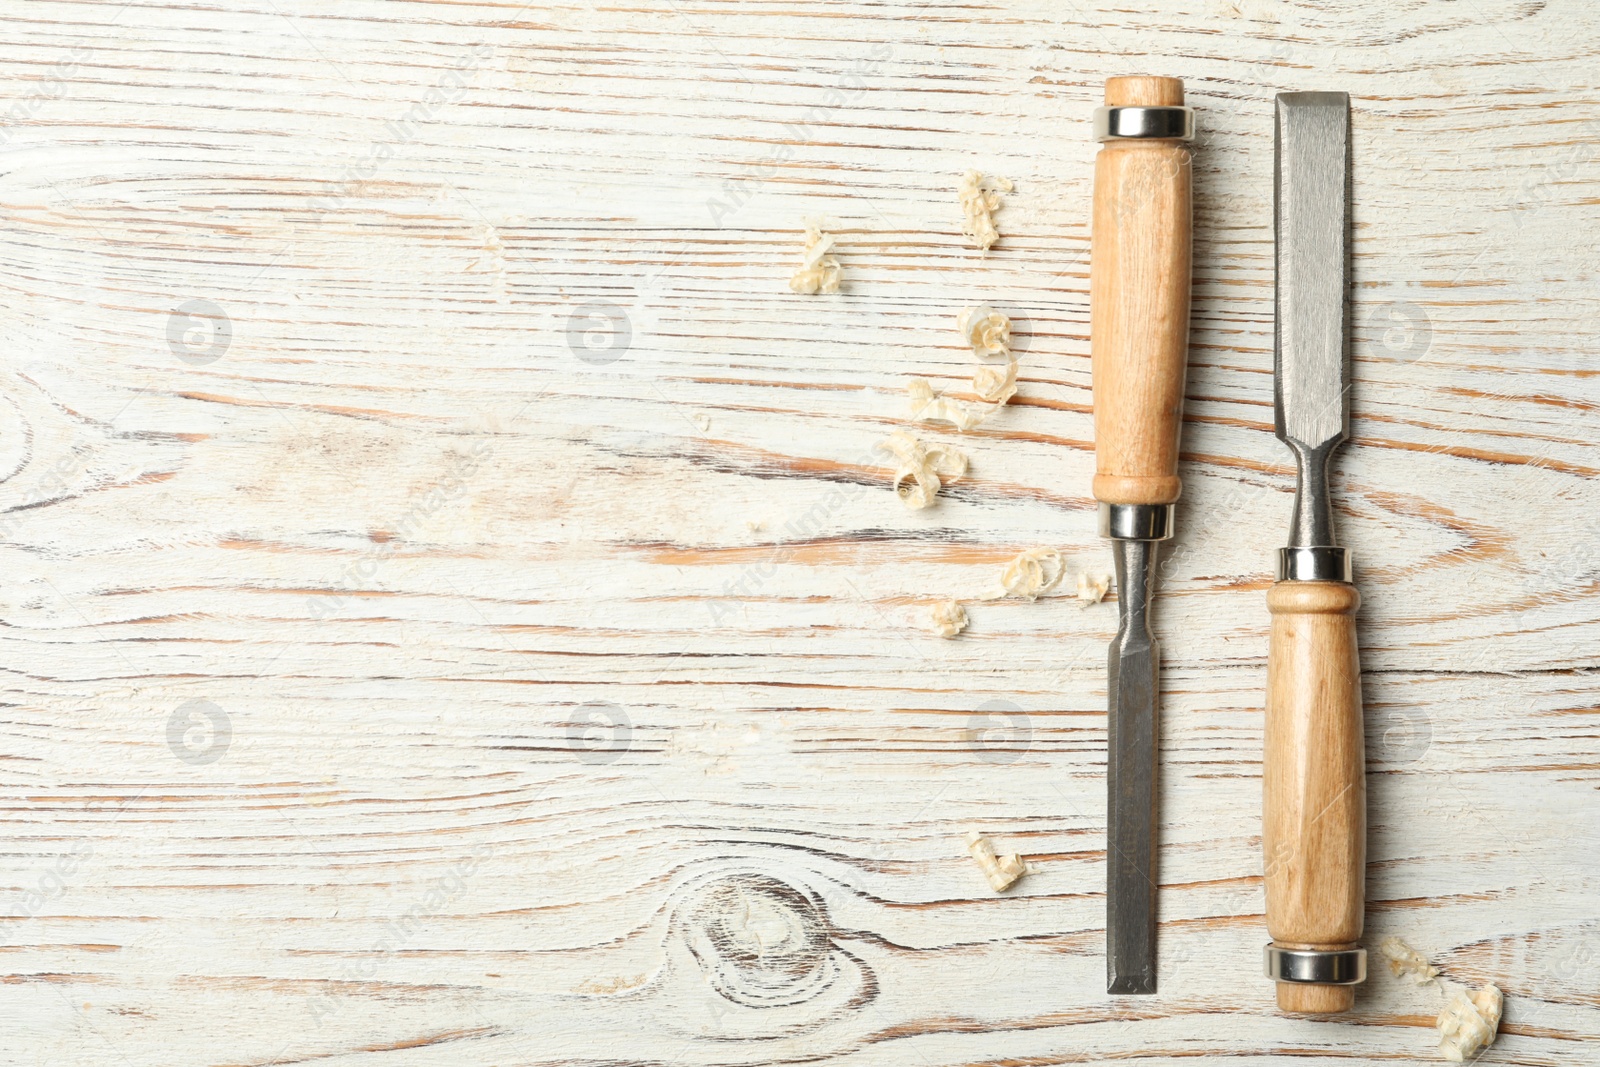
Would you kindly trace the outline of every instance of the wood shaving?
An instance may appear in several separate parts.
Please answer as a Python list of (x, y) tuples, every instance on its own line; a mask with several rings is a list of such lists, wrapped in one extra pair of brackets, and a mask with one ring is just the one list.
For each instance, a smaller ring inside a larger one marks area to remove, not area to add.
[(711, 426), (711, 419), (708, 414), (701, 412), (696, 412), (693, 416), (693, 420), (695, 424), (703, 433), (709, 431)]
[(975, 428), (998, 409), (998, 405), (992, 407), (970, 404), (936, 393), (927, 379), (915, 378), (908, 383), (908, 392), (911, 402), (910, 417), (917, 421), (948, 422), (964, 432)]
[(1092, 575), (1086, 571), (1077, 575), (1077, 588), (1076, 595), (1081, 607), (1088, 607), (1102, 602), (1109, 591), (1110, 579), (1109, 575)]
[(945, 638), (953, 638), (966, 628), (969, 622), (967, 614), (961, 604), (954, 600), (947, 600), (934, 605), (931, 611), (931, 619), (934, 632)]
[(1439, 970), (1430, 963), (1427, 958), (1399, 938), (1391, 936), (1381, 943), (1380, 950), (1387, 959), (1391, 970), (1396, 976), (1409, 978), (1418, 985), (1425, 985), (1433, 982), (1439, 975)]
[(980, 366), (974, 373), (973, 382), (974, 391), (980, 399), (999, 406), (1005, 403), (1016, 394), (1017, 362), (1011, 361), (1003, 366), (987, 365)]
[(1449, 994), (1449, 1000), (1435, 1023), (1441, 1037), (1439, 1051), (1445, 1059), (1454, 1062), (1466, 1062), (1494, 1042), (1503, 1008), (1503, 995), (1495, 985), (1489, 983), (1469, 995), (1462, 987), (1454, 987)]
[(835, 245), (835, 237), (822, 233), (818, 224), (807, 224), (805, 245), (801, 265), (789, 280), (789, 286), (794, 292), (805, 295), (838, 293), (840, 289), (841, 270), (838, 260), (831, 253)]
[(969, 831), (965, 836), (968, 851), (982, 868), (987, 879), (995, 892), (1004, 892), (1030, 870), (1021, 855), (1014, 854), (998, 857), (991, 841), (979, 832)]
[(884, 446), (898, 461), (891, 485), (906, 507), (916, 510), (930, 507), (943, 483), (966, 474), (968, 458), (958, 450), (946, 446), (925, 444), (906, 431), (897, 431), (884, 442)]
[(1065, 560), (1059, 551), (1052, 549), (1031, 549), (1021, 553), (1006, 564), (1001, 576), (1002, 596), (1013, 596), (1033, 601), (1041, 594), (1051, 591), (1060, 583), (1066, 572)]
[(1381, 943), (1380, 948), (1395, 976), (1409, 979), (1419, 985), (1433, 985), (1445, 996), (1446, 1002), (1435, 1023), (1440, 1036), (1439, 1054), (1450, 1062), (1465, 1062), (1474, 1058), (1494, 1041), (1503, 1010), (1503, 995), (1501, 990), (1490, 982), (1475, 990), (1440, 977), (1440, 971), (1422, 954), (1397, 937), (1388, 937)]
[(978, 359), (1010, 359), (1011, 325), (1008, 317), (987, 306), (966, 307), (958, 314), (957, 328)]
[(1000, 409), (1016, 392), (1017, 363), (1009, 358), (1010, 323), (1007, 317), (986, 307), (965, 308), (958, 316), (958, 327), (978, 358), (1001, 356), (1009, 360), (1003, 365), (983, 364), (974, 372), (973, 387), (981, 403), (969, 403), (939, 394), (926, 379), (914, 378), (907, 384), (911, 402), (911, 417), (917, 421), (949, 422), (963, 432), (971, 431)]
[(1001, 207), (1001, 193), (1011, 193), (1014, 188), (1013, 183), (1003, 178), (983, 175), (974, 169), (964, 174), (958, 187), (958, 195), (965, 218), (963, 232), (980, 250), (987, 251), (998, 239), (999, 235), (993, 220), (993, 213)]
[(974, 373), (973, 384), (974, 390), (981, 400), (1002, 405), (1016, 394), (1017, 362), (1011, 358), (1010, 345), (1011, 338), (1009, 317), (986, 306), (967, 307), (958, 314), (957, 323), (958, 330), (971, 348), (975, 358), (982, 360), (1004, 359), (1004, 364), (983, 363)]

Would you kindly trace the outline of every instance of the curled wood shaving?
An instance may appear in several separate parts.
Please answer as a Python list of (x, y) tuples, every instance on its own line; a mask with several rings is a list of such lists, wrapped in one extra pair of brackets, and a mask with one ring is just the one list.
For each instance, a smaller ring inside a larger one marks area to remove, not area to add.
[(820, 293), (831, 294), (839, 292), (841, 274), (839, 261), (831, 253), (835, 245), (835, 237), (821, 232), (819, 225), (807, 223), (806, 240), (801, 265), (789, 280), (789, 286), (794, 292), (807, 295)]
[(931, 621), (934, 632), (945, 638), (953, 638), (966, 628), (969, 622), (967, 614), (961, 604), (954, 600), (946, 600), (934, 605), (931, 611)]
[(1397, 937), (1391, 936), (1381, 943), (1380, 950), (1388, 960), (1391, 971), (1398, 977), (1409, 978), (1418, 985), (1425, 985), (1434, 981), (1440, 973), (1423, 955)]
[(1003, 366), (989, 365), (980, 366), (974, 373), (973, 386), (975, 392), (981, 400), (1002, 405), (1016, 394), (1017, 361), (1011, 361)]
[(884, 446), (898, 461), (892, 483), (894, 490), (906, 506), (914, 510), (930, 506), (944, 481), (956, 479), (967, 471), (968, 458), (958, 450), (946, 446), (926, 444), (905, 431), (897, 431), (884, 442)]
[(1003, 892), (1014, 884), (1030, 870), (1021, 855), (1012, 854), (1002, 857), (998, 856), (991, 841), (979, 832), (969, 831), (965, 836), (968, 851), (982, 868), (987, 879), (995, 892)]
[(974, 352), (975, 357), (982, 359), (1010, 359), (1011, 324), (1008, 317), (987, 306), (965, 307), (958, 315), (957, 324), (958, 330)]
[(973, 170), (964, 174), (958, 187), (958, 195), (965, 218), (963, 232), (979, 249), (986, 251), (995, 243), (999, 236), (993, 220), (993, 213), (1001, 207), (1000, 194), (1013, 191), (1014, 185), (1005, 178), (982, 175), (979, 171)]
[(1434, 985), (1445, 996), (1446, 1002), (1435, 1022), (1440, 1036), (1439, 1053), (1447, 1061), (1464, 1062), (1474, 1058), (1494, 1041), (1503, 1010), (1503, 994), (1493, 983), (1487, 983), (1475, 991), (1440, 977), (1440, 971), (1422, 954), (1397, 937), (1388, 937), (1381, 943), (1380, 948), (1395, 976), (1409, 979), (1419, 985)]
[(908, 392), (911, 402), (911, 417), (917, 421), (931, 421), (951, 423), (964, 432), (975, 428), (998, 408), (970, 404), (936, 393), (927, 379), (915, 378), (908, 383)]
[(1006, 564), (1001, 576), (1002, 596), (1020, 597), (1032, 601), (1040, 595), (1053, 589), (1059, 584), (1066, 572), (1065, 560), (1059, 551), (1052, 549), (1030, 549), (1021, 553)]
[(1008, 317), (986, 306), (964, 308), (957, 316), (958, 330), (971, 348), (975, 358), (982, 360), (1005, 359), (1005, 364), (984, 363), (974, 372), (973, 387), (980, 399), (992, 403), (1003, 404), (1016, 394), (1017, 365), (1010, 352), (1010, 321)]
[(1436, 1025), (1441, 1037), (1439, 1051), (1445, 1059), (1454, 1062), (1466, 1062), (1494, 1042), (1502, 1013), (1503, 995), (1495, 985), (1489, 983), (1470, 994), (1460, 987), (1453, 988), (1444, 1009), (1437, 1018)]
[(1109, 575), (1094, 575), (1084, 572), (1077, 575), (1077, 589), (1076, 596), (1082, 608), (1101, 603), (1109, 591), (1110, 579)]

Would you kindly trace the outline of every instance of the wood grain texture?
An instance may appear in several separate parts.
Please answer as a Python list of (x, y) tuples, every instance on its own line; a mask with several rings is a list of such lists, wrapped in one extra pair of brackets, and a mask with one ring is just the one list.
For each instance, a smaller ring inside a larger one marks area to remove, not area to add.
[[(1096, 472), (1091, 487), (1096, 500), (1112, 504), (1171, 504), (1182, 494), (1178, 463), (1189, 333), (1192, 236), (1192, 154), (1189, 144), (1177, 141), (1116, 139), (1102, 144), (1095, 160), (1092, 230), (1090, 325)], [(1182, 106), (1182, 81), (1170, 77), (1126, 76), (1106, 80), (1105, 106)]]
[[(1360, 587), (1370, 816), (1366, 943), (1401, 934), (1463, 981), (1495, 980), (1508, 994), (1494, 1064), (1592, 1063), (1600, 1026), (1600, 700), (1600, 445), (1596, 445), (1600, 14), (1566, 2), (1112, 5), (648, 3), (622, 7), (349, 0), (133, 4), (11, 0), (0, 5), (0, 398), (0, 637), (5, 675), (0, 1062), (55, 1065), (986, 1064), (1430, 1062), (1437, 997), (1376, 971), (1342, 1022), (1285, 1019), (1262, 973), (1261, 759), (1271, 564), (1289, 523), (1293, 469), (1272, 432), (1271, 98), (1280, 89), (1344, 89), (1353, 95), (1355, 376), (1351, 442), (1334, 475)], [(945, 642), (921, 629), (934, 599), (982, 595), (1018, 549), (1054, 545), (1079, 569), (1110, 570), (1094, 521), (1087, 264), (1094, 111), (1107, 75), (1177, 74), (1197, 112), (1193, 303), (1178, 538), (1165, 554), (1155, 621), (1164, 650), (1161, 993), (1129, 1002), (1103, 996), (1105, 651), (1116, 611), (1058, 600), (972, 603), (970, 630)], [(959, 390), (972, 368), (953, 319), (975, 303), (1012, 315), (1023, 362), (1018, 398), (960, 443), (973, 468), (921, 513), (896, 501), (875, 444), (901, 424), (908, 377)], [(969, 167), (1015, 181), (987, 257), (963, 240), (955, 184)], [(844, 293), (800, 298), (785, 286), (811, 216), (839, 237)], [(973, 828), (1036, 871), (996, 896), (961, 844)]]
[[(1267, 604), (1271, 614), (1263, 755), (1263, 863), (1267, 926), (1275, 944), (1287, 949), (1344, 950), (1359, 945), (1363, 927), (1366, 822), (1365, 750), (1358, 638), (1355, 618), (1361, 598), (1355, 586), (1341, 582), (1278, 581), (1268, 591)], [(1278, 1007), (1291, 1011), (1345, 1012), (1353, 1006), (1354, 988), (1277, 983)]]

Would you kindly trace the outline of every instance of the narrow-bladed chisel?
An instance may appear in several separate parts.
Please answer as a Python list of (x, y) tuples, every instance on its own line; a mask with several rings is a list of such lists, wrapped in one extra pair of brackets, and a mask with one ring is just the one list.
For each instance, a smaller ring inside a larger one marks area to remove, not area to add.
[(1366, 971), (1366, 953), (1358, 944), (1364, 923), (1365, 793), (1361, 687), (1355, 616), (1360, 603), (1347, 550), (1336, 545), (1328, 483), (1329, 458), (1348, 436), (1347, 264), (1349, 227), (1349, 97), (1342, 92), (1280, 93), (1277, 97), (1275, 191), (1276, 275), (1275, 407), (1277, 436), (1291, 448), (1297, 464), (1297, 488), (1289, 546), (1279, 552), (1276, 581), (1267, 595), (1271, 615), (1263, 771), (1263, 841), (1267, 923), (1273, 942), (1266, 947), (1266, 974), (1277, 982), (1277, 1004), (1283, 1011), (1325, 1013), (1349, 1010)]
[(1091, 344), (1096, 461), (1093, 495), (1100, 503), (1100, 532), (1114, 541), (1120, 624), (1108, 656), (1107, 990), (1112, 994), (1150, 994), (1156, 991), (1157, 872), (1158, 835), (1157, 798), (1159, 647), (1150, 630), (1149, 605), (1155, 578), (1156, 544), (1173, 533), (1173, 505), (1181, 493), (1177, 462), (1187, 354), (1190, 287), (1192, 110), (1184, 106), (1182, 80), (1162, 77), (1117, 77), (1106, 80), (1105, 105), (1095, 113), (1095, 136), (1103, 144), (1096, 158), (1091, 245)]

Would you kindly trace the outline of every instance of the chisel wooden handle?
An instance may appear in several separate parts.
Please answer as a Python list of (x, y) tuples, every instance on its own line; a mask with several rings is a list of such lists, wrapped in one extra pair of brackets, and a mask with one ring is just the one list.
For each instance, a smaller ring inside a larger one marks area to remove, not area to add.
[[(1360, 672), (1355, 617), (1361, 599), (1354, 585), (1336, 581), (1278, 581), (1267, 594), (1271, 620), (1265, 732), (1263, 837), (1268, 928), (1276, 946), (1292, 949), (1331, 950), (1355, 948), (1363, 930), (1366, 804)], [(1279, 1009), (1298, 1012), (1341, 1012), (1353, 1007), (1353, 985), (1277, 982)]]
[[(1096, 455), (1093, 495), (1106, 504), (1171, 504), (1181, 495), (1177, 459), (1188, 340), (1191, 254), (1191, 151), (1182, 139), (1141, 134), (1105, 139), (1096, 161), (1093, 201), (1091, 269), (1091, 342)], [(1113, 77), (1106, 81), (1105, 102), (1108, 108), (1172, 108), (1183, 106), (1182, 81), (1163, 77)]]

